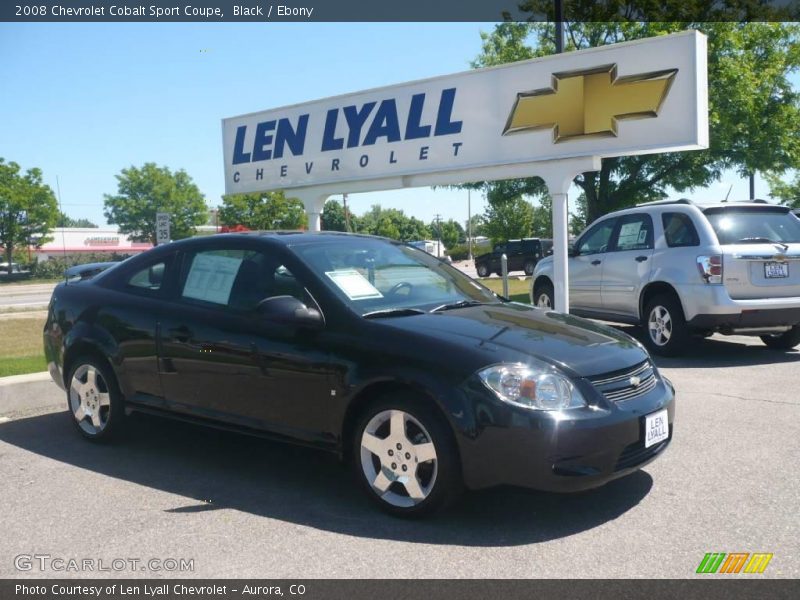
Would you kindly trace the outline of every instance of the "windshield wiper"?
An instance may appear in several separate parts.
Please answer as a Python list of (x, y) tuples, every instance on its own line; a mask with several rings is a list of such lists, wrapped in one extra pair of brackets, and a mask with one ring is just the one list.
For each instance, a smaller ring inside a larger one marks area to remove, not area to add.
[(406, 316), (420, 314), (425, 314), (424, 310), (413, 308), (390, 308), (388, 309), (384, 309), (368, 312), (362, 315), (362, 317), (367, 319), (388, 317), (401, 316)]
[(472, 300), (464, 300), (451, 303), (443, 304), (432, 309), (430, 312), (433, 313), (456, 309), (468, 307), (472, 306), (476, 306), (484, 304), (483, 302)]
[(783, 246), (784, 244), (775, 241), (769, 238), (757, 236), (758, 237), (748, 237), (742, 238), (736, 243), (769, 243)]

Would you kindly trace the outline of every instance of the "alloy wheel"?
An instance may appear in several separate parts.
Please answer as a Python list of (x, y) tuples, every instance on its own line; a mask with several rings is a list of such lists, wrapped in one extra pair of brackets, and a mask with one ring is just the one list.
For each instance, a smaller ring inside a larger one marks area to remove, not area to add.
[(110, 393), (106, 382), (101, 373), (93, 366), (89, 364), (84, 364), (75, 370), (69, 387), (69, 400), (70, 408), (75, 419), (83, 431), (91, 435), (99, 435), (108, 425), (111, 406)]
[(360, 462), (364, 476), (375, 493), (385, 502), (394, 507), (404, 508), (416, 506), (428, 498), (436, 482), (438, 470), (438, 458), (431, 436), (425, 428), (413, 415), (398, 409), (380, 411), (370, 419), (363, 431), (360, 446)]
[(651, 310), (648, 320), (648, 333), (653, 343), (657, 346), (662, 347), (667, 345), (672, 337), (673, 327), (672, 319), (670, 313), (664, 306), (656, 305)]

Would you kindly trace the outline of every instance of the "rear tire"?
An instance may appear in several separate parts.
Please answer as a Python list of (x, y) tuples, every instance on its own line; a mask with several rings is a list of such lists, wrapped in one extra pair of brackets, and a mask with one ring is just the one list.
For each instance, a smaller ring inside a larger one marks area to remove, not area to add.
[(528, 276), (532, 276), (535, 269), (536, 262), (532, 261), (526, 261), (524, 264), (523, 269), (526, 275)]
[(368, 406), (357, 419), (352, 442), (352, 463), (354, 473), (365, 493), (384, 511), (395, 516), (413, 518), (429, 515), (451, 504), (459, 495), (463, 487), (460, 462), (456, 445), (452, 433), (430, 404), (431, 400), (408, 392), (395, 392), (383, 396)]
[(479, 277), (484, 278), (489, 276), (490, 272), (488, 268), (484, 265), (478, 265), (477, 268), (477, 273)]
[(761, 340), (770, 348), (776, 350), (791, 350), (800, 344), (800, 325), (795, 325), (793, 328), (779, 335), (769, 335), (761, 336)]
[(113, 372), (105, 362), (91, 356), (80, 356), (71, 364), (66, 394), (70, 420), (85, 438), (95, 441), (102, 441), (111, 439), (117, 435), (121, 429), (125, 417), (124, 408), (124, 401)]
[(642, 325), (644, 329), (644, 338), (645, 344), (651, 352), (665, 356), (676, 356), (682, 353), (690, 337), (682, 308), (676, 297), (670, 294), (659, 294), (649, 300), (645, 308)]

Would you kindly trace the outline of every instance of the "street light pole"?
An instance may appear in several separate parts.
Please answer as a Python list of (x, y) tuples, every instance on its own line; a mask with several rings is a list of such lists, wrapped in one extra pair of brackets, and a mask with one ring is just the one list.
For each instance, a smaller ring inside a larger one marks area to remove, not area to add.
[(563, 11), (562, 0), (554, 0), (555, 24), (555, 51), (557, 55), (563, 52)]
[(468, 189), (468, 212), (467, 229), (468, 251), (468, 260), (473, 260), (472, 243), (472, 239), (471, 216), (471, 190)]

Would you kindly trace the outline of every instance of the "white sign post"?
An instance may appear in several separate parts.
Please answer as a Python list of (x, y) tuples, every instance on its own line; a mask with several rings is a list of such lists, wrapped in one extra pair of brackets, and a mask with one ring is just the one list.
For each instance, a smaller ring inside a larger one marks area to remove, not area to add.
[(323, 204), (329, 195), (425, 186), (542, 176), (553, 196), (556, 307), (568, 311), (566, 254), (567, 242), (566, 193), (575, 175), (600, 168), (600, 158), (606, 157), (707, 148), (708, 142), (706, 36), (692, 30), (684, 33), (595, 48), (376, 89), (225, 119), (223, 125), (226, 194), (282, 189), (302, 200), (309, 215), (309, 228), (318, 231)]
[(156, 215), (156, 245), (160, 245), (170, 242), (170, 213), (158, 212)]

